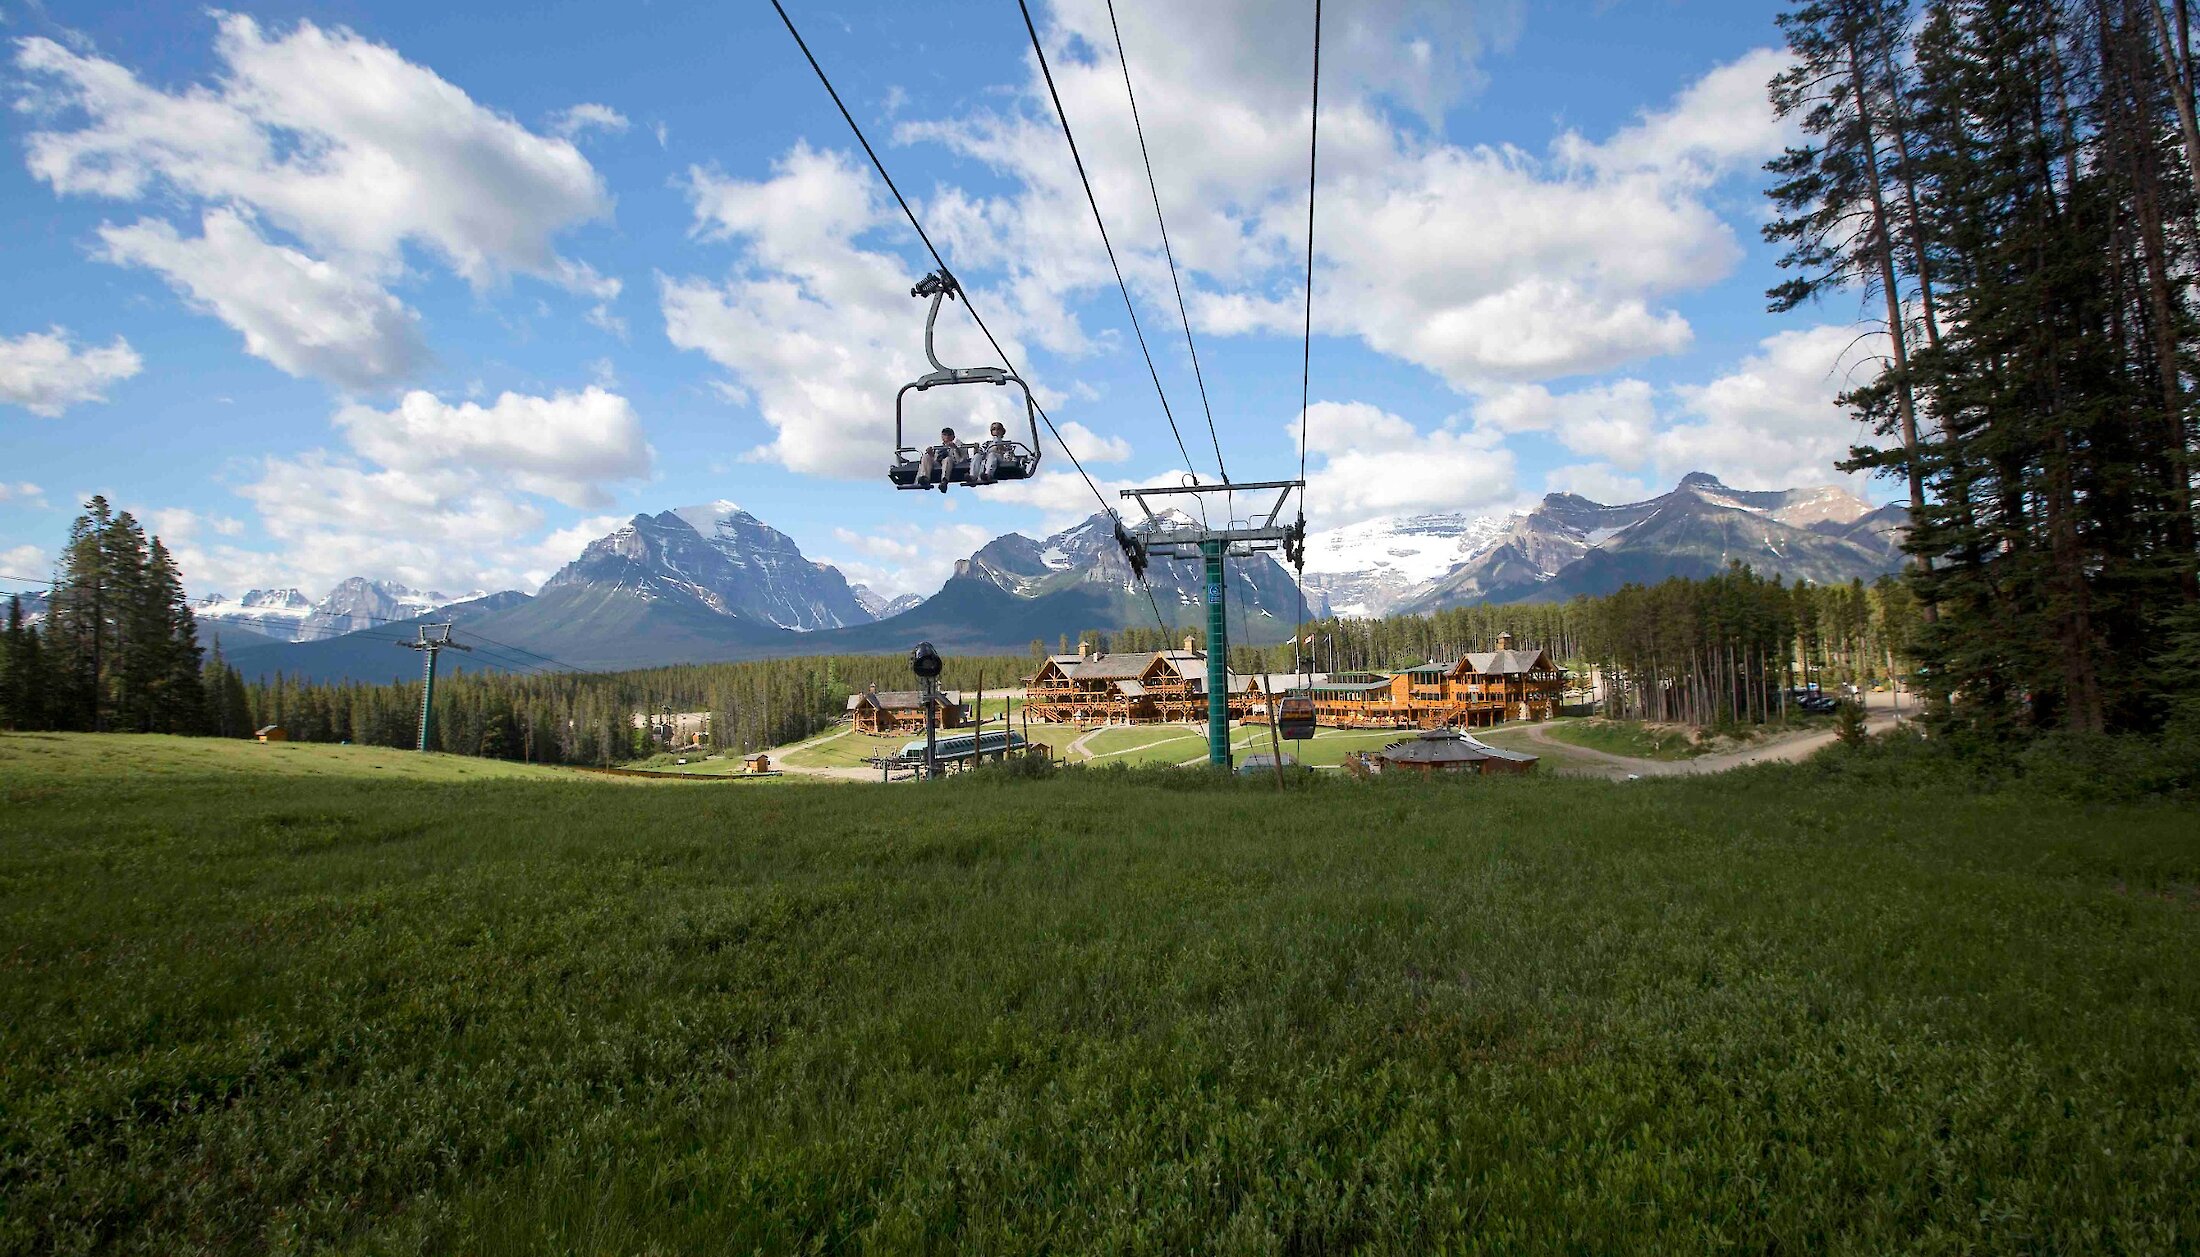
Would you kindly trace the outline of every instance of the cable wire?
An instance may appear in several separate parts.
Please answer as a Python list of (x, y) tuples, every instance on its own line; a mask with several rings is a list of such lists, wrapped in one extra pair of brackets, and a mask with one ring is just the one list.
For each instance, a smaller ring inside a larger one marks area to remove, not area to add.
[[(873, 147), (811, 50), (780, 0), (771, 0), (776, 13), (891, 193), (920, 240), (941, 271), (952, 274), (941, 252), (926, 232), (910, 204), (900, 191)], [(1101, 506), (1103, 514), (1120, 525), (1120, 515), (1110, 504), (1045, 409), (1034, 400), (1031, 405)], [(964, 308), (1008, 370), (1019, 377), (1023, 375), (976, 309), (966, 287), (962, 292)], [(1166, 635), (1169, 629), (1152, 594), (1150, 582), (1141, 574), (1137, 577), (1146, 588), (1150, 604), (1154, 607), (1157, 624)], [(1183, 444), (1180, 433), (1177, 438), (1181, 449)]]
[(1131, 79), (1113, 0), (1107, 0), (1108, 15), (1118, 50), (1118, 56), (1159, 230), (1185, 335), (1187, 348), (1215, 454), (1220, 478), (1227, 484), (1228, 478), (1217, 430), (1194, 341), (1179, 275), (1159, 196), (1157, 183)]
[[(930, 255), (941, 270), (953, 273), (886, 169), (873, 147), (779, 0), (771, 0), (774, 9), (896, 201)], [(1098, 487), (1064, 439), (1045, 409), (1034, 401), (1034, 408), (1107, 514), (1115, 515)], [(980, 315), (965, 288), (962, 293), (964, 307), (994, 350), (1012, 374), (1023, 375)]]
[(1192, 461), (1168, 401), (1116, 254), (1097, 203), (1096, 196), (1044, 52), (1027, 0), (1017, 0), (1040, 68), (1119, 288), (1138, 344), (1147, 365), (1168, 424), (1188, 468)]
[(1294, 631), (1294, 657), (1300, 661), (1299, 669), (1303, 683), (1306, 675), (1302, 640), (1306, 613), (1303, 573), (1303, 531), (1306, 491), (1304, 486), (1307, 459), (1313, 281), (1315, 261), (1315, 217), (1318, 157), (1319, 81), (1322, 14), (1321, 0), (1314, 0), (1313, 56), (1310, 127), (1308, 213), (1304, 330), (1302, 346), (1302, 392), (1299, 473), (1299, 510), (1301, 558), (1294, 563), (1298, 605), (1297, 612), (1298, 623)]

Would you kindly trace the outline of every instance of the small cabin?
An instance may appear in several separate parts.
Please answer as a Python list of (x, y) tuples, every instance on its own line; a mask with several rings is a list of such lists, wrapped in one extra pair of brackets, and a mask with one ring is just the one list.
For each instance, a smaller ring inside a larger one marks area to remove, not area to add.
[(757, 753), (743, 758), (744, 772), (751, 774), (758, 775), (768, 774), (773, 771), (769, 755), (762, 753)]
[[(857, 732), (875, 735), (884, 735), (922, 732), (925, 726), (925, 697), (923, 691), (881, 691), (871, 687), (849, 697), (846, 708), (849, 719)], [(971, 722), (971, 708), (958, 692), (942, 691), (940, 698), (936, 728), (944, 730), (961, 728)]]
[(290, 738), (288, 731), (278, 724), (271, 724), (257, 730), (255, 734), (256, 741), (263, 744), (288, 742)]

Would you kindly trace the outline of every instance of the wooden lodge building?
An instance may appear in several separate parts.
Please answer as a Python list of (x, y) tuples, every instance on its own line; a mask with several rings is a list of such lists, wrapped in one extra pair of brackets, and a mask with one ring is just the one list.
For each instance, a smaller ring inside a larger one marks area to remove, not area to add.
[[(1054, 723), (1133, 724), (1200, 721), (1206, 719), (1206, 659), (1187, 642), (1182, 650), (1096, 654), (1084, 643), (1076, 654), (1051, 655), (1025, 684), (1025, 710), (1030, 720)], [(1257, 691), (1242, 678), (1232, 676), (1232, 718), (1240, 718), (1256, 703)]]
[[(849, 696), (846, 707), (847, 716), (857, 732), (878, 735), (922, 733), (925, 726), (925, 702), (923, 691), (880, 691), (873, 687)], [(971, 706), (959, 692), (942, 690), (937, 728), (941, 730), (958, 729), (972, 722)]]
[(1503, 634), (1495, 651), (1468, 654), (1450, 663), (1430, 663), (1392, 673), (1342, 673), (1327, 677), (1305, 688), (1316, 704), (1317, 724), (1341, 728), (1409, 728), (1430, 729), (1489, 726), (1507, 720), (1545, 720), (1556, 714), (1563, 697), (1564, 674), (1540, 648), (1515, 649), (1510, 634)]
[[(1231, 718), (1266, 724), (1269, 697), (1302, 692), (1315, 700), (1318, 725), (1340, 728), (1419, 728), (1480, 727), (1511, 719), (1541, 720), (1555, 715), (1562, 700), (1564, 674), (1541, 649), (1516, 649), (1506, 633), (1495, 651), (1471, 654), (1449, 663), (1432, 663), (1394, 673), (1367, 672), (1297, 675), (1231, 676)], [(1091, 724), (1197, 722), (1206, 718), (1205, 657), (1187, 643), (1184, 650), (1094, 655), (1084, 646), (1075, 655), (1051, 655), (1034, 676), (1026, 679), (1025, 708), (1031, 720)]]

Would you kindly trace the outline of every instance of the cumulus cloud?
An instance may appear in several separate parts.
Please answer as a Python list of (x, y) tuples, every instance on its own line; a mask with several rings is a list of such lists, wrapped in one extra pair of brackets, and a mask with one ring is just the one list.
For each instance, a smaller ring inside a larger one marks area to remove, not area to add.
[[(1567, 132), (1541, 157), (1519, 149), (1448, 144), (1395, 123), (1383, 99), (1458, 92), (1487, 36), (1431, 50), (1420, 8), (1391, 4), (1353, 18), (1348, 41), (1386, 74), (1344, 75), (1323, 109), (1322, 221), (1351, 227), (1317, 232), (1316, 328), (1432, 370), (1461, 391), (1589, 373), (1687, 347), (1691, 329), (1666, 299), (1720, 279), (1742, 255), (1731, 230), (1705, 201), (1706, 180), (1777, 153), (1783, 133), (1762, 96), (1773, 52), (1762, 49), (1719, 68), (1598, 146)], [(1124, 37), (1138, 76), (1150, 141), (1170, 159), (1157, 169), (1179, 259), (1193, 275), (1192, 307), (1202, 330), (1219, 335), (1297, 332), (1304, 298), (1305, 34), (1250, 3), (1148, 9), (1126, 23)], [(1113, 283), (1036, 70), (1011, 107), (970, 117), (903, 124), (900, 139), (936, 141), (1014, 181), (1010, 191), (989, 197), (944, 189), (926, 210), (958, 254), (1014, 258), (1020, 306), (1042, 344), (1077, 347), (1081, 333), (1045, 299)], [(1058, 8), (1049, 55), (1102, 201), (1134, 287), (1158, 310), (1170, 299), (1156, 231), (1144, 205), (1143, 167), (1126, 109), (1105, 7), (1073, 2)], [(1447, 18), (1469, 32), (1504, 26), (1510, 11), (1468, 4), (1449, 7)], [(1433, 55), (1449, 63), (1442, 81), (1417, 77)]]
[(53, 569), (53, 558), (45, 549), (31, 544), (24, 544), (0, 550), (0, 574), (36, 580), (41, 579)]
[(0, 338), (0, 402), (17, 406), (43, 417), (57, 417), (73, 405), (105, 401), (108, 385), (136, 376), (143, 366), (140, 357), (120, 335), (107, 347), (79, 347), (73, 344), (66, 329), (56, 327), (45, 333), (30, 333), (14, 339)]
[(0, 481), (0, 502), (19, 502), (28, 506), (45, 506), (46, 502), (43, 491), (38, 485), (27, 482), (11, 483)]
[[(741, 244), (745, 263), (729, 280), (660, 277), (660, 303), (672, 344), (701, 353), (733, 373), (740, 395), (751, 401), (776, 434), (759, 452), (795, 471), (847, 477), (882, 475), (892, 453), (892, 402), (900, 387), (931, 370), (923, 355), (924, 305), (907, 294), (915, 276), (901, 259), (863, 244), (863, 237), (885, 223), (865, 173), (846, 157), (800, 146), (779, 162), (769, 180), (748, 183), (694, 170), (690, 179), (699, 235)], [(944, 425), (976, 433), (996, 419), (1023, 433), (1029, 425), (1010, 389), (964, 386), (910, 394), (904, 439), (915, 445)], [(991, 355), (957, 305), (943, 307), (938, 338), (941, 357), (954, 365), (980, 365)]]
[(389, 412), (354, 404), (341, 409), (332, 420), (358, 454), (396, 472), (422, 473), (449, 466), (479, 473), (524, 492), (542, 495), (573, 507), (600, 506), (609, 500), (603, 484), (647, 477), (653, 459), (638, 416), (627, 399), (593, 385), (579, 393), (560, 393), (548, 398), (505, 392), (489, 407), (472, 402), (450, 404), (425, 391), (411, 391)]
[[(216, 14), (215, 50), (222, 71), (212, 84), (166, 91), (144, 84), (129, 68), (39, 37), (18, 40), (16, 63), (28, 86), (17, 107), (41, 122), (27, 139), (27, 167), (58, 193), (134, 201), (160, 196), (201, 205), (203, 236), (191, 242), (164, 224), (144, 222), (107, 233), (107, 257), (160, 269), (173, 283), (246, 334), (249, 348), (287, 371), (322, 374), (345, 386), (387, 382), (400, 365), (422, 360), (405, 339), (411, 317), (385, 289), (405, 272), (407, 245), (425, 251), (480, 290), (516, 273), (536, 276), (602, 302), (617, 294), (618, 283), (555, 251), (554, 238), (575, 225), (609, 216), (611, 200), (596, 172), (568, 139), (534, 134), (428, 70), (346, 29), (301, 22), (287, 33), (271, 33), (243, 14)], [(296, 248), (268, 243), (270, 229), (295, 238)], [(231, 274), (221, 264), (242, 258), (248, 263)], [(271, 280), (281, 284), (275, 297), (260, 294)], [(344, 366), (346, 354), (369, 365)]]
[[(1514, 462), (1500, 431), (1492, 427), (1442, 428), (1424, 432), (1405, 419), (1365, 402), (1316, 402), (1308, 408), (1306, 423), (1309, 463), (1307, 497), (1319, 510), (1324, 527), (1336, 527), (1384, 515), (1429, 511), (1476, 511), (1497, 509), (1514, 497)], [(1298, 435), (1297, 423), (1285, 428), (1292, 439)]]
[(198, 238), (183, 237), (166, 221), (142, 220), (130, 227), (103, 226), (99, 232), (108, 261), (146, 267), (160, 273), (177, 291), (242, 334), (247, 351), (291, 375), (320, 378), (347, 388), (370, 390), (409, 378), (430, 357), (415, 315), (379, 285), (297, 250), (266, 242), (251, 223), (232, 210), (209, 210)]
[(835, 529), (827, 561), (840, 569), (852, 583), (864, 584), (879, 594), (891, 597), (909, 593), (929, 594), (937, 590), (952, 573), (954, 564), (986, 544), (994, 535), (989, 529), (967, 524), (945, 524), (897, 530), (893, 535), (867, 534), (844, 528)]
[(1659, 434), (1655, 454), (1661, 468), (1712, 470), (1738, 487), (1771, 488), (1823, 483), (1836, 478), (1829, 470), (1864, 434), (1855, 419), (1834, 399), (1868, 375), (1867, 367), (1889, 352), (1883, 335), (1859, 335), (1853, 327), (1831, 325), (1780, 332), (1761, 340), (1758, 352), (1707, 384), (1676, 390), (1688, 419)]
[(600, 506), (609, 500), (608, 486), (644, 479), (653, 465), (638, 417), (626, 398), (594, 387), (547, 397), (505, 393), (490, 404), (452, 402), (416, 390), (387, 411), (356, 404), (342, 407), (331, 421), (348, 448), (265, 459), (238, 492), (256, 508), (261, 533), (282, 547), (280, 561), (259, 554), (235, 563), (262, 574), (279, 569), (283, 581), (314, 589), (363, 573), (441, 589), (531, 587), (625, 517), (592, 518), (542, 537), (546, 514), (536, 497), (571, 506)]
[(1783, 331), (1763, 339), (1753, 353), (1704, 382), (1659, 389), (1630, 377), (1560, 393), (1538, 385), (1516, 385), (1479, 394), (1471, 411), (1478, 425), (1508, 433), (1541, 432), (1588, 461), (1556, 468), (1545, 477), (1548, 489), (1573, 491), (1605, 501), (1638, 499), (1689, 471), (1706, 470), (1741, 488), (1780, 488), (1838, 480), (1831, 467), (1859, 437), (1858, 425), (1837, 397), (1860, 381), (1887, 351), (1883, 336), (1858, 334), (1852, 327), (1828, 325)]
[(1607, 171), (1652, 170), (1664, 175), (1701, 180), (1755, 165), (1799, 138), (1796, 121), (1779, 119), (1769, 103), (1768, 84), (1787, 67), (1787, 57), (1781, 49), (1760, 48), (1715, 69), (1682, 91), (1666, 110), (1644, 112), (1637, 121), (1600, 144), (1590, 144), (1574, 132), (1562, 137), (1557, 147), (1562, 156)]

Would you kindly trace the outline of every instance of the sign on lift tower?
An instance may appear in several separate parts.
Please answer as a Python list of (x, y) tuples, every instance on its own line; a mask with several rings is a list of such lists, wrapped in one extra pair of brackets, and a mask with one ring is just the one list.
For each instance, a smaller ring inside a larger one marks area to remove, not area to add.
[[(1122, 497), (1136, 501), (1144, 516), (1142, 532), (1135, 538), (1118, 526), (1118, 540), (1142, 575), (1146, 557), (1201, 558), (1204, 567), (1207, 620), (1207, 692), (1210, 765), (1230, 768), (1225, 557), (1280, 550), (1295, 566), (1303, 563), (1305, 528), (1303, 516), (1290, 523), (1278, 522), (1293, 492), (1303, 490), (1304, 480), (1273, 481), (1137, 488), (1120, 491)], [(1148, 499), (1191, 495), (1204, 506), (1204, 495), (1269, 492), (1278, 492), (1273, 506), (1259, 522), (1230, 520), (1221, 528), (1174, 522), (1186, 516), (1157, 513)]]

